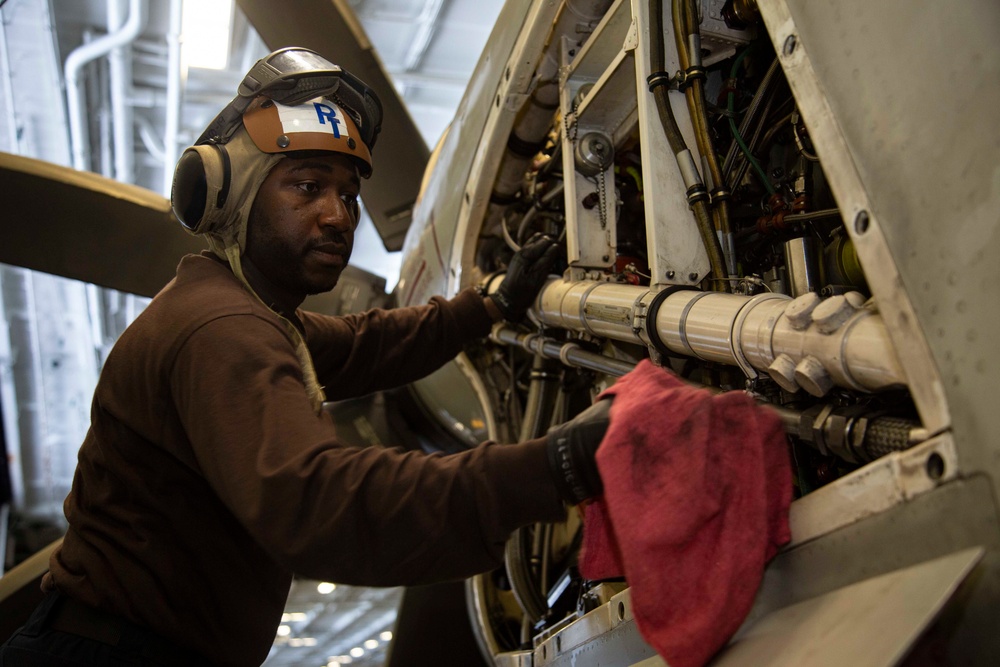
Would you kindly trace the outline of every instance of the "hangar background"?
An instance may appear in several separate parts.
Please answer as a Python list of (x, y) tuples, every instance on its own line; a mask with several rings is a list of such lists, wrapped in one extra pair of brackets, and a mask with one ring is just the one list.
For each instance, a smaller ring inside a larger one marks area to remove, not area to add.
[[(262, 24), (274, 34), (260, 35), (246, 15), (267, 10), (267, 2), (220, 0), (6, 0), (0, 3), (0, 151), (88, 170), (168, 196), (173, 161), (233, 95), (241, 77), (281, 36), (313, 30), (333, 12), (343, 18), (315, 38), (327, 42), (317, 51), (357, 73), (349, 63), (361, 57), (382, 70), (410, 116), (387, 116), (385, 124), (402, 123), (407, 140), (392, 142), (386, 131), (375, 153), (376, 165), (402, 164), (419, 181), (420, 164), (450, 122), (503, 0), (306, 0), (281, 4), (280, 16)], [(119, 334), (147, 304), (149, 298), (0, 263), (0, 416), (10, 484), (0, 484), (0, 552), (5, 570), (62, 534), (62, 503), (71, 483), (78, 448), (88, 427), (90, 402), (101, 364)], [(288, 613), (266, 665), (382, 665), (402, 592), (397, 589), (368, 589), (297, 580), (289, 600)], [(354, 251), (355, 280), (377, 292), (391, 291), (399, 274), (399, 247), (406, 224), (366, 210)], [(60, 241), (58, 230), (37, 229), (37, 253)], [(87, 259), (93, 264), (113, 264), (120, 249), (109, 247), (107, 255)], [(32, 220), (6, 220), (3, 225), (32, 225)], [(337, 306), (347, 310), (354, 304), (345, 296)]]

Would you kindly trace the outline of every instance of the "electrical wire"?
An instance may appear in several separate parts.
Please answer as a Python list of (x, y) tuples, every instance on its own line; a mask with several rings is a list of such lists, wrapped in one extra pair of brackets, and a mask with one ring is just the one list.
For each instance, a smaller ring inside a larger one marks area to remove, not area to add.
[[(727, 95), (727, 109), (730, 113), (728, 120), (735, 141), (744, 154), (748, 162), (753, 166), (765, 187), (770, 195), (775, 195), (776, 191), (766, 173), (745, 143), (743, 138), (738, 129), (732, 115), (735, 104), (735, 92), (731, 89)], [(750, 50), (750, 46), (740, 53), (734, 61), (731, 72), (731, 78), (735, 80), (739, 67)]]

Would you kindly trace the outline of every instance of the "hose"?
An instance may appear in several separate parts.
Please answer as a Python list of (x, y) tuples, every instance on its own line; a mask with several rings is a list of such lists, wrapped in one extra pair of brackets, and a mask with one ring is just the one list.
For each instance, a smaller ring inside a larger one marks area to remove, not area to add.
[[(713, 186), (711, 197), (717, 230), (725, 241), (723, 248), (728, 275), (735, 276), (736, 271), (732, 240), (733, 234), (730, 222), (728, 201), (730, 193), (722, 173), (709, 130), (709, 124), (704, 91), (704, 83), (701, 77), (692, 77), (684, 91), (699, 151), (707, 163)], [(690, 73), (693, 65), (701, 71), (700, 30), (696, 19), (697, 13), (693, 0), (673, 0), (672, 12), (675, 38), (681, 71)]]
[[(772, 196), (776, 194), (776, 191), (767, 175), (746, 144), (733, 118), (735, 102), (735, 93), (731, 88), (727, 95), (727, 105), (729, 124), (735, 141), (745, 156), (747, 160), (754, 168), (768, 192)], [(731, 72), (731, 78), (735, 80), (740, 65), (749, 52), (749, 47), (740, 53), (734, 61)]]
[(655, 67), (660, 67), (662, 71), (651, 76), (650, 86), (656, 105), (657, 113), (686, 185), (689, 205), (695, 216), (697, 226), (709, 260), (714, 289), (728, 291), (727, 276), (724, 256), (707, 205), (707, 192), (691, 153), (688, 149), (673, 114), (667, 93), (665, 67), (662, 18), (663, 6), (662, 0), (654, 0), (651, 15), (651, 60)]

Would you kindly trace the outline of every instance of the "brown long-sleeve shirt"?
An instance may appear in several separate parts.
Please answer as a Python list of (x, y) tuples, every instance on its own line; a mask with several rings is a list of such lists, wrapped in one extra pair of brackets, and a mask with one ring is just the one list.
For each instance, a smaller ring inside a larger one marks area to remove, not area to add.
[[(522, 524), (562, 518), (563, 510), (548, 472), (542, 440), (516, 445), (486, 444), (461, 454), (442, 456), (380, 448), (360, 449), (341, 445), (328, 414), (316, 414), (306, 392), (293, 341), (276, 315), (248, 293), (223, 263), (206, 255), (185, 257), (175, 278), (122, 336), (107, 360), (94, 396), (91, 428), (81, 448), (73, 488), (64, 505), (70, 528), (60, 549), (53, 555), (44, 588), (54, 587), (83, 602), (123, 616), (223, 665), (257, 665), (265, 658), (281, 616), (292, 574), (356, 585), (405, 585), (460, 578), (497, 566), (508, 534)], [(320, 380), (331, 400), (356, 396), (421, 378), (455, 356), (464, 343), (487, 332), (490, 322), (480, 297), (470, 290), (449, 301), (439, 298), (424, 306), (333, 318), (298, 311)]]

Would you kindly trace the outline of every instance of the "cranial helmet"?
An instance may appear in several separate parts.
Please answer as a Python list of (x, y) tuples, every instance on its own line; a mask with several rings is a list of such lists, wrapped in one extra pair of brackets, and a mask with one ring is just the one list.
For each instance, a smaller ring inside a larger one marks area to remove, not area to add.
[(295, 47), (278, 50), (257, 62), (243, 80), (233, 101), (215, 118), (195, 144), (184, 151), (175, 169), (171, 195), (173, 210), (188, 232), (206, 236), (215, 254), (233, 261), (244, 249), (250, 209), (261, 184), (275, 164), (290, 153), (302, 151), (324, 151), (342, 153), (354, 159), (361, 177), (368, 178), (372, 171), (372, 151), (381, 127), (382, 109), (377, 95), (364, 83), (312, 51)]
[[(243, 273), (240, 256), (245, 249), (250, 210), (261, 184), (277, 162), (292, 153), (324, 151), (346, 154), (356, 162), (360, 176), (368, 179), (372, 170), (371, 154), (380, 130), (382, 115), (381, 103), (373, 91), (361, 81), (307, 48), (289, 48), (276, 51), (256, 63), (239, 86), (237, 96), (212, 122), (194, 145), (184, 151), (176, 166), (171, 191), (172, 208), (184, 227), (191, 233), (205, 236), (215, 254), (228, 261), (235, 275), (253, 295), (257, 295)], [(325, 397), (317, 379), (311, 357), (298, 329), (279, 313), (295, 343), (308, 394), (318, 413)]]

